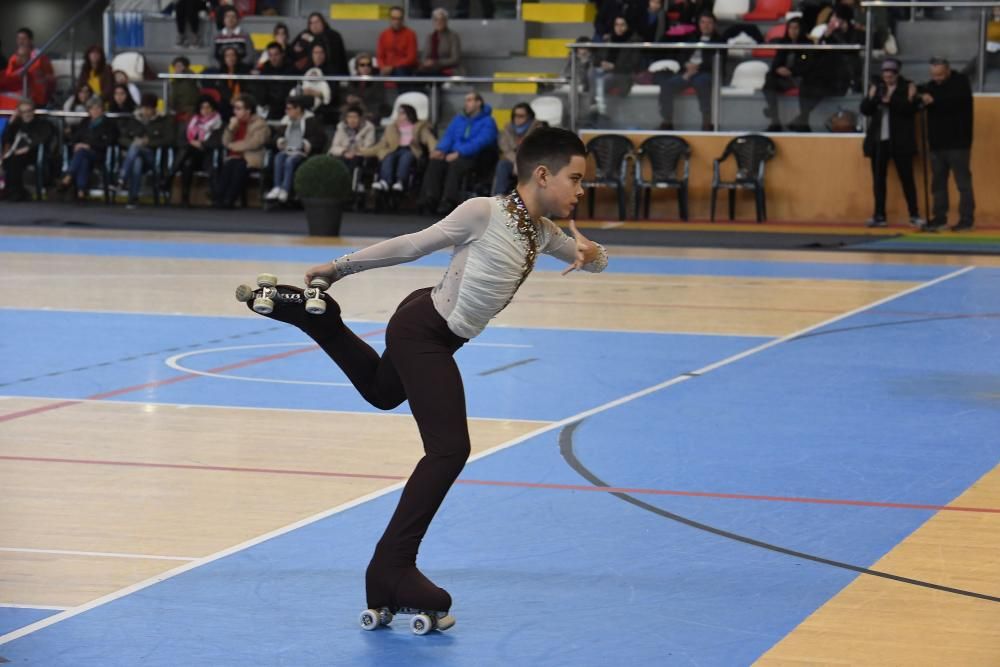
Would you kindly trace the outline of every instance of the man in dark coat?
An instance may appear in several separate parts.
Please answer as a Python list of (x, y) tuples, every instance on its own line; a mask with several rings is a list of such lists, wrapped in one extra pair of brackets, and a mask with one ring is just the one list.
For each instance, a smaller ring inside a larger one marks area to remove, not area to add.
[(24, 172), (29, 165), (36, 164), (36, 168), (44, 169), (44, 155), (42, 164), (37, 162), (40, 148), (44, 151), (54, 135), (54, 126), (46, 120), (36, 115), (34, 103), (29, 99), (25, 99), (18, 103), (17, 112), (5, 129), (0, 142), (2, 146), (2, 161), (6, 182), (3, 199), (7, 201), (24, 201), (30, 198), (24, 187)]

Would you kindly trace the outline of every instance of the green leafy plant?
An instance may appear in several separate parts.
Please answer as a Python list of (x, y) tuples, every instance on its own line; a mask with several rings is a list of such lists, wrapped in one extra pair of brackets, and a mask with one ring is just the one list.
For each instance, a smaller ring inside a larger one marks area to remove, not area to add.
[(346, 166), (341, 160), (329, 155), (321, 155), (308, 158), (295, 172), (294, 181), (295, 190), (298, 196), (303, 199), (331, 199), (341, 202), (350, 201), (352, 193), (351, 175)]

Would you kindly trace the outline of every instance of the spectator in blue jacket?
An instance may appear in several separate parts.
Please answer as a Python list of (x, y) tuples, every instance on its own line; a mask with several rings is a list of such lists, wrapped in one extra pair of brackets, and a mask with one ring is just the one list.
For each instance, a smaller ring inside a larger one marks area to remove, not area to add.
[(466, 95), (464, 102), (464, 112), (454, 118), (431, 155), (424, 179), (420, 198), (421, 208), (427, 210), (435, 210), (444, 215), (450, 213), (461, 200), (460, 187), (465, 176), (473, 172), (477, 175), (491, 178), (498, 159), (498, 130), (490, 108), (479, 93), (472, 92)]

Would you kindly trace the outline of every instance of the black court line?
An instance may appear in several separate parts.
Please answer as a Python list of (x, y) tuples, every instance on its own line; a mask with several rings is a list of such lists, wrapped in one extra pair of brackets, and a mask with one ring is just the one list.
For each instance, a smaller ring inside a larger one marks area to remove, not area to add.
[(70, 369), (55, 371), (34, 376), (21, 378), (4, 383), (0, 383), (0, 387), (7, 387), (40, 379), (64, 375), (136, 360), (141, 358), (160, 355), (189, 349), (198, 348), (208, 344), (216, 344), (246, 337), (253, 336), (278, 330), (284, 328), (277, 326), (222, 337), (187, 345), (183, 345), (134, 355), (110, 361), (97, 362), (89, 365)]
[[(612, 495), (639, 508), (665, 518), (721, 537), (797, 558), (863, 574), (962, 596), (975, 598), (993, 602), (1000, 602), (1000, 597), (942, 585), (892, 574), (822, 557), (773, 544), (711, 526), (668, 511), (645, 502), (625, 493), (608, 492)], [(559, 440), (560, 451), (564, 459), (572, 469), (595, 486), (604, 487), (612, 486), (602, 480), (582, 464), (574, 453), (573, 436), (576, 429), (584, 420), (580, 420), (567, 425), (560, 431)]]
[(938, 316), (881, 323), (839, 328), (826, 330), (821, 330), (805, 334), (789, 339), (789, 342), (822, 336), (876, 328), (927, 323), (927, 322), (957, 320), (974, 319), (999, 319), (1000, 315), (996, 314), (971, 314), (969, 315), (960, 315)]
[(484, 376), (504, 371), (516, 367), (528, 364), (539, 360), (536, 358), (527, 358), (499, 367), (478, 373), (479, 376)]

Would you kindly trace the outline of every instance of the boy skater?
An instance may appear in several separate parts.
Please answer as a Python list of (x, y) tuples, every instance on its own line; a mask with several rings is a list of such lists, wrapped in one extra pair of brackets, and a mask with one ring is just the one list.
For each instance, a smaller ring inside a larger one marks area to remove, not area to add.
[(319, 276), (333, 282), (362, 271), (411, 261), (438, 250), (454, 246), (451, 262), (442, 280), (434, 287), (420, 288), (405, 298), (387, 324), (385, 353), (381, 356), (345, 326), (339, 305), (325, 292), (326, 312), (322, 315), (308, 315), (302, 305), (301, 288), (280, 285), (271, 317), (300, 327), (337, 363), (364, 398), (377, 408), (389, 410), (408, 400), (426, 451), (405, 485), (398, 506), (376, 548), (366, 574), (367, 603), (371, 610), (409, 608), (446, 613), (451, 607), (452, 597), (421, 574), (416, 565), (418, 547), (434, 515), (471, 453), (462, 378), (452, 355), (466, 342), (478, 334), (510, 301), (532, 269), (539, 252), (553, 255), (569, 264), (563, 275), (577, 268), (598, 273), (608, 265), (605, 248), (583, 237), (571, 221), (572, 239), (545, 215), (566, 219), (584, 193), (580, 184), (586, 170), (586, 149), (576, 134), (556, 128), (539, 128), (524, 139), (516, 155), (519, 180), (515, 191), (503, 196), (474, 198), (463, 203), (443, 220), (419, 232), (386, 240), (307, 271), (306, 283)]

